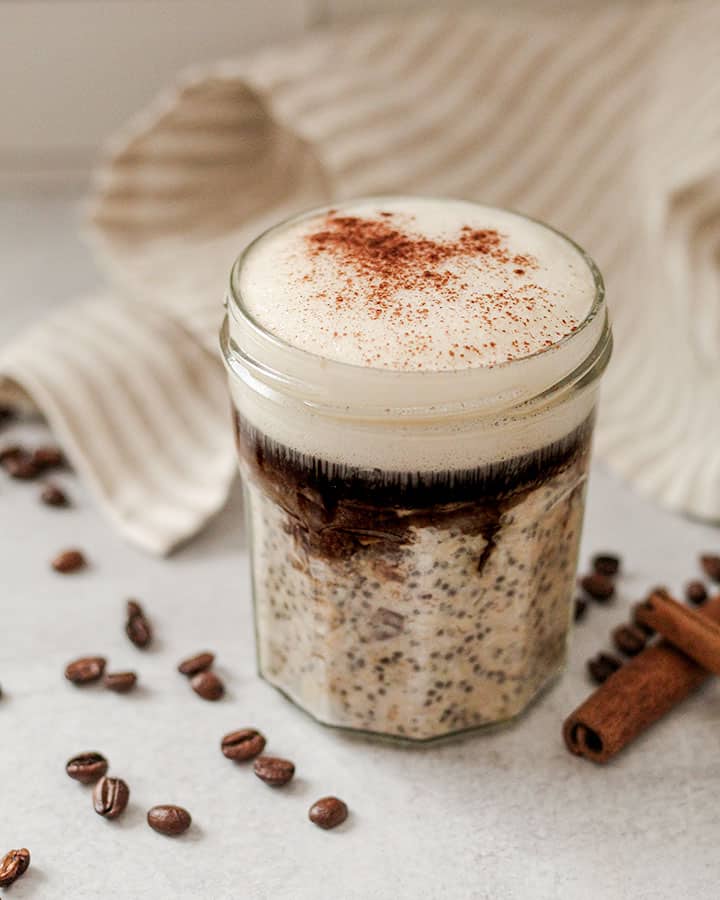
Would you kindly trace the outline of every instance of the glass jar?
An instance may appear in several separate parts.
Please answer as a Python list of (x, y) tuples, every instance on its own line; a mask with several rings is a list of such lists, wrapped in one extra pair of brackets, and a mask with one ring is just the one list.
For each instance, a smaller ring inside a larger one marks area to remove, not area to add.
[(507, 721), (520, 714), (564, 666), (598, 383), (612, 350), (601, 274), (582, 250), (575, 248), (592, 272), (596, 291), (590, 311), (574, 332), (542, 352), (492, 367), (442, 371), (392, 371), (342, 363), (295, 348), (262, 327), (249, 313), (239, 290), (240, 274), (251, 245), (233, 266), (221, 341), (230, 383), (249, 531), (259, 674), (323, 724), (409, 740), (424, 741)]

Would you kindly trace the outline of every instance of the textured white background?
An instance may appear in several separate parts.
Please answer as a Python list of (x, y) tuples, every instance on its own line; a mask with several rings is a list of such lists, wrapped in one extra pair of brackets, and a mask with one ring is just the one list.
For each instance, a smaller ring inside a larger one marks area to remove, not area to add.
[[(36, 486), (0, 481), (0, 680), (7, 695), (0, 702), (0, 849), (28, 845), (34, 857), (30, 872), (7, 893), (14, 900), (57, 898), (123, 900), (235, 900), (435, 898), (504, 900), (703, 900), (718, 897), (720, 687), (711, 684), (605, 769), (568, 756), (559, 737), (562, 719), (589, 691), (582, 666), (588, 655), (606, 645), (608, 632), (645, 588), (662, 581), (677, 589), (695, 572), (697, 551), (720, 547), (719, 531), (659, 512), (596, 467), (591, 484), (583, 558), (597, 548), (621, 549), (627, 562), (619, 597), (612, 608), (595, 607), (575, 635), (569, 669), (558, 686), (513, 729), (432, 749), (402, 749), (351, 738), (317, 727), (255, 676), (246, 551), (238, 493), (206, 533), (168, 561), (153, 559), (118, 541), (72, 476), (63, 477), (77, 505), (70, 511), (45, 509), (36, 501)], [(75, 236), (74, 204), (80, 190), (51, 184), (35, 190), (0, 182), (0, 343), (49, 307), (97, 284), (91, 261)], [(217, 744), (226, 731), (249, 724), (259, 726), (269, 738), (268, 751), (294, 759), (299, 774), (288, 788), (274, 791), (222, 757)], [(90, 791), (65, 777), (64, 760), (85, 749), (101, 749), (131, 788), (131, 806), (117, 822), (102, 821), (91, 809)], [(66, 661), (85, 652), (106, 654), (113, 669), (137, 669), (143, 687), (128, 697), (70, 686), (61, 676)], [(180, 657), (206, 647), (215, 649), (230, 692), (214, 706), (198, 699), (174, 668)], [(195, 816), (192, 831), (176, 841), (154, 834), (143, 821), (148, 806), (166, 802), (184, 804)], [(142, 599), (157, 626), (157, 645), (144, 654), (123, 636), (123, 600), (132, 594)], [(311, 801), (329, 792), (345, 798), (353, 812), (345, 827), (326, 834), (305, 819)], [(48, 559), (68, 544), (85, 548), (93, 565), (87, 573), (63, 578), (48, 570)], [(42, 426), (26, 426), (27, 438), (45, 438)]]

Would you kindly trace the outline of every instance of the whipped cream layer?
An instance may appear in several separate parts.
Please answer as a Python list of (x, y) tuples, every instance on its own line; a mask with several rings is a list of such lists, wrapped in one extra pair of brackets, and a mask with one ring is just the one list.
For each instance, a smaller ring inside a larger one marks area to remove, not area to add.
[(329, 359), (377, 369), (438, 371), (488, 367), (528, 357), (556, 344), (573, 332), (591, 310), (596, 288), (592, 272), (582, 254), (571, 242), (544, 225), (506, 211), (453, 200), (427, 198), (383, 197), (346, 203), (301, 217), (268, 233), (250, 248), (243, 262), (238, 287), (245, 309), (262, 327), (292, 346)]

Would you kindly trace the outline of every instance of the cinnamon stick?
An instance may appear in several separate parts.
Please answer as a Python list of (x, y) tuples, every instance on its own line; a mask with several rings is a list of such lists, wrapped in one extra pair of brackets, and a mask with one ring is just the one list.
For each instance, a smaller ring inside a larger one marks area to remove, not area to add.
[(635, 607), (635, 617), (636, 621), (653, 629), (705, 669), (720, 676), (720, 625), (699, 612), (673, 599), (669, 594), (662, 592), (655, 592)]
[[(566, 720), (563, 727), (563, 735), (569, 751), (598, 763), (605, 763), (645, 730), (693, 692), (709, 677), (709, 672), (667, 641), (663, 640), (647, 648), (613, 674), (583, 703)], [(702, 606), (699, 616), (720, 624), (720, 594)]]

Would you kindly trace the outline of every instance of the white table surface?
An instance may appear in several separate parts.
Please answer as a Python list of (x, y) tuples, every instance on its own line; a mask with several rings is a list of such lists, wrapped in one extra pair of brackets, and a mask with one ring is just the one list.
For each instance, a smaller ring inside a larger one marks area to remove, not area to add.
[[(596, 549), (618, 549), (626, 561), (618, 599), (608, 608), (594, 607), (575, 635), (568, 670), (558, 685), (514, 728), (434, 748), (406, 749), (345, 736), (314, 724), (255, 675), (246, 548), (238, 492), (205, 533), (169, 560), (153, 559), (118, 539), (73, 476), (62, 477), (76, 503), (72, 510), (50, 510), (37, 503), (37, 486), (0, 480), (0, 680), (6, 694), (0, 702), (0, 851), (25, 845), (32, 851), (32, 869), (6, 894), (14, 899), (45, 898), (144, 900), (259, 898), (263, 900), (425, 898), (508, 900), (672, 900), (716, 898), (720, 889), (720, 743), (720, 686), (709, 684), (607, 767), (596, 767), (565, 752), (560, 735), (561, 721), (590, 690), (583, 668), (588, 655), (608, 645), (608, 633), (645, 589), (660, 581), (676, 589), (697, 572), (697, 552), (720, 547), (719, 531), (658, 511), (596, 465), (592, 474), (582, 559)], [(75, 235), (72, 208), (78, 189), (64, 187), (35, 192), (3, 185), (0, 232), (0, 342), (48, 308), (99, 282), (91, 261)], [(131, 803), (124, 817), (106, 822), (92, 811), (90, 791), (64, 775), (65, 759), (85, 749), (100, 749), (131, 788)], [(293, 758), (298, 775), (286, 789), (273, 790), (220, 754), (218, 744), (225, 731), (254, 724), (268, 736), (268, 752)], [(112, 669), (137, 669), (143, 687), (125, 697), (64, 682), (65, 662), (88, 652), (108, 655)], [(174, 668), (181, 657), (206, 647), (215, 650), (229, 689), (227, 698), (213, 705), (197, 698)], [(155, 623), (158, 641), (149, 653), (136, 650), (123, 635), (124, 598), (139, 596)], [(156, 834), (145, 825), (145, 811), (155, 803), (179, 803), (193, 813), (192, 831), (175, 841)], [(344, 798), (352, 811), (349, 821), (335, 832), (323, 832), (306, 821), (310, 802), (330, 792)], [(47, 563), (60, 548), (84, 547), (93, 565), (86, 573), (61, 578)], [(30, 423), (19, 431), (31, 441), (45, 438), (44, 426)]]

